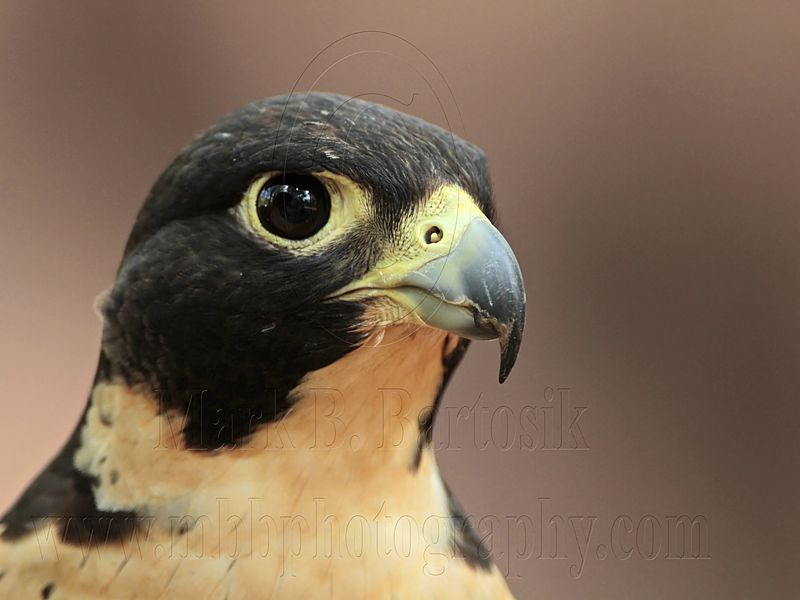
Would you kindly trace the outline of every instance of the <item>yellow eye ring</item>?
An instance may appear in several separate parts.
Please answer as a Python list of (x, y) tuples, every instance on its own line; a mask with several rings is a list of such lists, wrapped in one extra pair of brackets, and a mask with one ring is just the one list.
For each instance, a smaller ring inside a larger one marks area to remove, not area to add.
[(294, 173), (268, 172), (257, 177), (248, 187), (241, 202), (234, 210), (245, 226), (273, 246), (297, 252), (310, 252), (323, 241), (342, 234), (360, 218), (366, 218), (368, 207), (366, 192), (359, 186), (345, 177), (327, 172), (302, 174)]

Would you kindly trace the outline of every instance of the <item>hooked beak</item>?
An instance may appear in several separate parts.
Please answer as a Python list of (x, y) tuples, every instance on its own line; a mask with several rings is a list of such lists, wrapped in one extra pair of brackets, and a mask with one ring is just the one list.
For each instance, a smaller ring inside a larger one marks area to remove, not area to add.
[(507, 241), (475, 205), (462, 199), (455, 202), (456, 219), (441, 215), (432, 221), (423, 219), (417, 228), (430, 231), (430, 223), (435, 222), (442, 239), (432, 242), (428, 238), (426, 249), (414, 257), (383, 268), (376, 268), (363, 279), (345, 288), (367, 296), (389, 298), (404, 309), (403, 320), (419, 320), (426, 324), (471, 339), (480, 340), (499, 339), (501, 351), (499, 382), (504, 383), (514, 365), (520, 346), (524, 325), (526, 300), (523, 281), (519, 265)]

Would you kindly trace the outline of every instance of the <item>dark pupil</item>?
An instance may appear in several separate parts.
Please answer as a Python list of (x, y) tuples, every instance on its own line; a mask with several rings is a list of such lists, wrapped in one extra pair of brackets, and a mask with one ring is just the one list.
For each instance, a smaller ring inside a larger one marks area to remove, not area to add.
[(313, 219), (317, 210), (316, 201), (309, 191), (288, 185), (275, 185), (270, 188), (270, 195), (272, 208), (271, 215), (276, 224), (284, 223), (287, 228), (292, 228)]
[(316, 180), (293, 182), (285, 181), (291, 176), (287, 176), (280, 181), (269, 182), (260, 190), (257, 207), (258, 215), (263, 226), (268, 230), (283, 237), (294, 239), (309, 237), (318, 231), (327, 221), (329, 206), (327, 195), (323, 185)]

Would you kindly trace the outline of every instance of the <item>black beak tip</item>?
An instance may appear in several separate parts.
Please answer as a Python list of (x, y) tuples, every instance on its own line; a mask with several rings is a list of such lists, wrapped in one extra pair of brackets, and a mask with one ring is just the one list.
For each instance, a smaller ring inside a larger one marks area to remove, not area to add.
[(502, 384), (506, 381), (516, 361), (519, 351), (521, 343), (524, 324), (521, 318), (513, 322), (504, 332), (499, 335), (499, 339), (501, 350), (501, 357), (499, 375), (499, 383)]
[(501, 354), (499, 377), (500, 385), (505, 382), (515, 364), (521, 344), (525, 321), (525, 297), (520, 277), (520, 284), (509, 296), (513, 301), (495, 305), (493, 314), (487, 310), (473, 307), (473, 316), (476, 329), (491, 333), (482, 339), (498, 338), (500, 344)]

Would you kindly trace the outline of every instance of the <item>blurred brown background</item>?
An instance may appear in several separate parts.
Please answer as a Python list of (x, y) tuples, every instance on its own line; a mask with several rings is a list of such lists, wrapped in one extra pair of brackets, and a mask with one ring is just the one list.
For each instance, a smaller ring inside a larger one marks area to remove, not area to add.
[[(225, 112), (256, 98), (313, 87), (384, 101), (446, 125), (481, 146), (490, 157), (502, 226), (521, 261), (529, 293), (528, 327), (520, 361), (506, 386), (496, 386), (497, 350), (493, 344), (475, 344), (449, 391), (437, 430), (442, 470), (483, 533), (494, 527), (490, 545), (520, 599), (796, 598), (798, 546), (800, 286), (800, 4), (786, 2), (568, 2), (494, 3), (492, 7), (410, 1), (395, 9), (367, 3), (79, 2), (0, 2), (0, 279), (2, 416), (0, 508), (4, 509), (65, 439), (80, 414), (94, 370), (100, 326), (92, 301), (111, 284), (129, 228), (150, 185), (183, 144)], [(707, 544), (698, 551), (675, 550), (675, 516), (702, 519)], [(528, 415), (549, 432), (534, 450), (520, 423)], [(455, 407), (476, 406), (459, 420)], [(576, 406), (586, 407), (570, 431)]]

